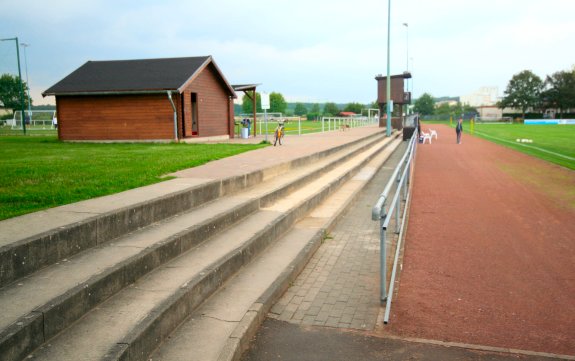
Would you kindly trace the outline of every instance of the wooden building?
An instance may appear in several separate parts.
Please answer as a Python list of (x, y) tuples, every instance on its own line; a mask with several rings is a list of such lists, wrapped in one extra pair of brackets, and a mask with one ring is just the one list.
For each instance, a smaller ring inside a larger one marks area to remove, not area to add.
[[(411, 93), (404, 91), (404, 79), (412, 78), (410, 72), (404, 72), (403, 74), (390, 76), (390, 99), (394, 106), (401, 106), (411, 103)], [(387, 92), (387, 76), (378, 75), (374, 78), (377, 80), (377, 100), (379, 111), (382, 116), (380, 118), (380, 127), (385, 127), (387, 122), (383, 119), (383, 115), (386, 114)], [(400, 116), (399, 118), (392, 118), (392, 127), (395, 129), (401, 129), (402, 120)]]
[(214, 61), (211, 56), (196, 57), (108, 61), (89, 61), (44, 92), (43, 96), (54, 95), (56, 99), (59, 138), (63, 140), (104, 140), (121, 141), (172, 140), (190, 140), (201, 137), (211, 137), (221, 139), (234, 137), (233, 103), (236, 94)]

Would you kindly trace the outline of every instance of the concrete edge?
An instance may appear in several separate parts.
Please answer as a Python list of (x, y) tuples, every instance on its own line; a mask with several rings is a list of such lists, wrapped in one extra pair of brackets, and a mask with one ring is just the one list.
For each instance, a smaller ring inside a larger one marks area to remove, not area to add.
[(36, 308), (30, 313), (22, 316), (11, 325), (0, 331), (0, 354), (7, 355), (20, 355), (7, 360), (21, 359), (38, 347), (47, 340), (53, 337), (88, 312), (94, 307), (141, 277), (199, 244), (209, 237), (211, 232), (219, 232), (259, 209), (260, 200), (253, 200), (234, 207), (227, 212), (216, 216), (171, 236), (164, 242), (157, 243), (126, 259), (103, 272), (95, 275), (42, 305)]
[(222, 196), (230, 195), (259, 183), (278, 174), (281, 169), (289, 170), (305, 165), (368, 139), (373, 139), (383, 134), (383, 129), (369, 135), (338, 146), (263, 169), (240, 175), (212, 181), (141, 202), (100, 214), (89, 216), (85, 219), (22, 239), (8, 245), (0, 247), (0, 288), (41, 268), (107, 241), (190, 209)]
[[(250, 341), (256, 334), (261, 324), (262, 324), (274, 303), (283, 295), (290, 285), (298, 276), (321, 245), (321, 242), (334, 227), (344, 215), (346, 210), (357, 198), (357, 194), (355, 194), (346, 200), (334, 216), (329, 219), (324, 227), (320, 228), (308, 243), (282, 273), (258, 299), (250, 308), (236, 327), (228, 339), (218, 358), (218, 361), (239, 361), (244, 352), (249, 348)], [(375, 175), (374, 172), (365, 184), (366, 185), (370, 183)], [(390, 154), (380, 165), (378, 169), (389, 159)]]
[[(128, 345), (124, 347), (111, 349), (108, 353), (113, 359), (126, 360), (138, 360), (146, 357), (164, 340), (206, 299), (211, 295), (245, 264), (252, 260), (296, 223), (296, 221), (332, 194), (341, 184), (349, 179), (368, 163), (378, 152), (374, 152), (358, 165), (326, 186), (322, 190), (305, 200), (252, 237), (251, 241), (232, 251), (206, 268), (206, 273), (195, 276), (188, 282), (157, 307), (116, 345)], [(304, 250), (313, 247), (317, 250), (325, 232), (323, 228), (316, 233), (311, 245), (306, 246), (297, 260), (303, 257), (306, 261), (297, 264), (298, 270), (295, 275), (299, 274), (314, 252)], [(275, 295), (265, 297), (272, 299), (282, 290), (278, 288), (268, 290)], [(287, 277), (292, 277), (293, 271), (284, 271)], [(252, 306), (252, 310), (257, 309), (258, 305)], [(390, 141), (381, 147), (388, 147)], [(336, 216), (328, 224), (335, 222)], [(259, 311), (257, 319), (261, 317)]]
[[(23, 357), (47, 340), (53, 337), (82, 316), (96, 305), (108, 298), (126, 286), (136, 281), (137, 279), (198, 244), (209, 236), (208, 231), (213, 228), (214, 218), (181, 232), (171, 237), (164, 243), (155, 245), (119, 263), (106, 271), (91, 278), (61, 295), (36, 308), (32, 313), (43, 315), (42, 319), (41, 336), (33, 335), (36, 323), (27, 322), (31, 314), (24, 315), (13, 324), (4, 330), (0, 330), (0, 350), (7, 352), (18, 349), (23, 349)], [(269, 202), (269, 195), (263, 197), (258, 201), (252, 201), (236, 207), (225, 215), (232, 215), (233, 221), (222, 220), (226, 226), (242, 218), (237, 215), (240, 209), (248, 209), (248, 213), (242, 212), (246, 216), (254, 212), (262, 203)], [(363, 146), (334, 162), (345, 161), (370, 147), (380, 139), (376, 137), (369, 137), (373, 138)], [(331, 188), (336, 188), (351, 177), (352, 172), (337, 181)], [(333, 189), (324, 189), (329, 193), (318, 194), (320, 200), (311, 202), (310, 206), (322, 201)], [(297, 217), (308, 210), (293, 209)], [(394, 136), (382, 147), (388, 147), (396, 137)], [(318, 173), (323, 173), (325, 169), (313, 172), (314, 176)], [(1, 337), (3, 331), (7, 333), (5, 337)], [(362, 163), (368, 162), (373, 155)], [(187, 239), (191, 233), (193, 239)], [(223, 217), (218, 217), (217, 222)]]

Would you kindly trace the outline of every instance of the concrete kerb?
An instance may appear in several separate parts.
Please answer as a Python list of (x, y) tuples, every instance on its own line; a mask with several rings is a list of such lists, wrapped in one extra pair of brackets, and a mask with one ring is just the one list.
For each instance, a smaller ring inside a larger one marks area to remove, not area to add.
[[(101, 273), (78, 285), (21, 318), (6, 329), (0, 331), (0, 352), (19, 354), (22, 358), (48, 339), (54, 336), (78, 319), (95, 306), (144, 275), (200, 243), (217, 230), (223, 229), (258, 210), (260, 205), (258, 200), (254, 200), (230, 209), (227, 213), (207, 220), (201, 224), (189, 228), (169, 237), (166, 241), (152, 246)], [(42, 322), (42, 327), (36, 327), (36, 322)]]
[[(194, 246), (209, 236), (214, 229), (222, 229), (241, 218), (254, 212), (262, 204), (270, 201), (269, 197), (264, 197), (259, 203), (255, 201), (231, 210), (228, 215), (220, 219), (207, 221), (204, 225), (200, 225), (181, 232), (167, 239), (163, 244), (154, 246), (122, 262), (103, 273), (95, 276), (42, 306), (31, 314), (25, 316), (2, 332), (4, 337), (0, 337), (0, 349), (6, 352), (17, 352), (21, 349), (22, 355), (29, 353), (47, 339), (52, 337), (79, 318), (93, 307), (150, 271)], [(240, 189), (248, 184), (247, 177), (261, 178), (261, 172), (253, 172), (245, 176), (234, 177), (236, 182), (228, 181), (227, 185)], [(33, 334), (35, 315), (42, 314), (43, 326), (43, 337)], [(351, 153), (354, 154), (370, 146), (371, 142)], [(241, 183), (240, 187), (236, 187), (236, 183)], [(210, 199), (216, 192), (211, 192)], [(342, 159), (348, 159), (349, 155)]]
[[(151, 353), (159, 344), (165, 340), (176, 327), (193, 312), (196, 307), (211, 295), (242, 266), (248, 263), (289, 229), (300, 218), (328, 197), (342, 183), (358, 171), (377, 154), (375, 153), (368, 157), (361, 163), (308, 199), (303, 200), (299, 205), (256, 234), (250, 241), (207, 268), (203, 274), (194, 277), (189, 282), (152, 311), (149, 316), (140, 322), (138, 326), (133, 328), (129, 335), (119, 343), (128, 347), (120, 348), (115, 347), (107, 353), (112, 359), (129, 360), (139, 359)], [(314, 237), (313, 244), (317, 247), (323, 237), (323, 230)], [(312, 251), (302, 251), (298, 259), (313, 255)], [(302, 270), (307, 261), (298, 263), (298, 274)], [(250, 329), (258, 326), (249, 326)], [(335, 222), (336, 217), (330, 222)], [(263, 317), (258, 313), (258, 318)], [(288, 271), (287, 276), (291, 276)], [(257, 309), (257, 305), (252, 307)]]
[[(327, 221), (325, 226), (317, 230), (317, 231), (307, 244), (284, 270), (281, 274), (259, 298), (250, 308), (236, 327), (228, 339), (218, 358), (218, 361), (239, 361), (242, 355), (249, 347), (250, 341), (255, 335), (265, 319), (267, 314), (275, 303), (285, 292), (289, 287), (291, 283), (295, 281), (320, 246), (322, 241), (326, 236), (335, 226), (351, 203), (357, 198), (358, 194), (354, 194), (354, 196), (347, 199), (335, 214)], [(375, 172), (369, 178), (369, 182), (375, 176)]]
[(55, 228), (51, 230), (19, 240), (0, 248), (0, 287), (12, 282), (48, 265), (119, 236), (164, 219), (222, 196), (232, 194), (270, 178), (284, 171), (307, 164), (362, 141), (379, 136), (384, 131), (379, 131), (365, 137), (316, 153), (298, 158), (263, 169), (232, 177), (211, 181), (158, 197), (134, 203), (127, 206), (99, 214), (87, 214), (85, 219)]

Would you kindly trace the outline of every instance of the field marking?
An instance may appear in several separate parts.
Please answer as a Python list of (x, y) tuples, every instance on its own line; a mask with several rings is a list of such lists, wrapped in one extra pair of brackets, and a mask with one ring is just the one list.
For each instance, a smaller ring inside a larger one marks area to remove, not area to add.
[(482, 132), (476, 131), (474, 132), (488, 138), (496, 139), (497, 140), (511, 144), (517, 145), (525, 147), (534, 149), (550, 154), (570, 160), (575, 161), (575, 158), (569, 156), (554, 152), (541, 148), (520, 143), (510, 141), (496, 137), (488, 135)]

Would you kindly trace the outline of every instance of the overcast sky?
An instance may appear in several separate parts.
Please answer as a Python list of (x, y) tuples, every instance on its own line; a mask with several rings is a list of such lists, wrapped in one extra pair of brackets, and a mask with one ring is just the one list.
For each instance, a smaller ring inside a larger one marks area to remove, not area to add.
[[(38, 95), (87, 61), (198, 56), (211, 55), (231, 84), (261, 83), (258, 91), (281, 92), (288, 101), (323, 101), (369, 103), (376, 99), (375, 75), (387, 73), (387, 0), (363, 0), (162, 0), (91, 0), (0, 0), (0, 38), (20, 37), (18, 41), (31, 44), (26, 50), (29, 81), (35, 105), (54, 102), (52, 97), (43, 98)], [(426, 91), (436, 97), (466, 95), (484, 86), (497, 86), (501, 95), (512, 76), (527, 68), (543, 78), (557, 71), (571, 69), (575, 64), (575, 0), (391, 0), (391, 74), (398, 74), (409, 68), (413, 75), (412, 87), (416, 98)], [(14, 41), (2, 41), (0, 45), (0, 73), (17, 71)], [(24, 55), (21, 51), (22, 73), (25, 80)]]

